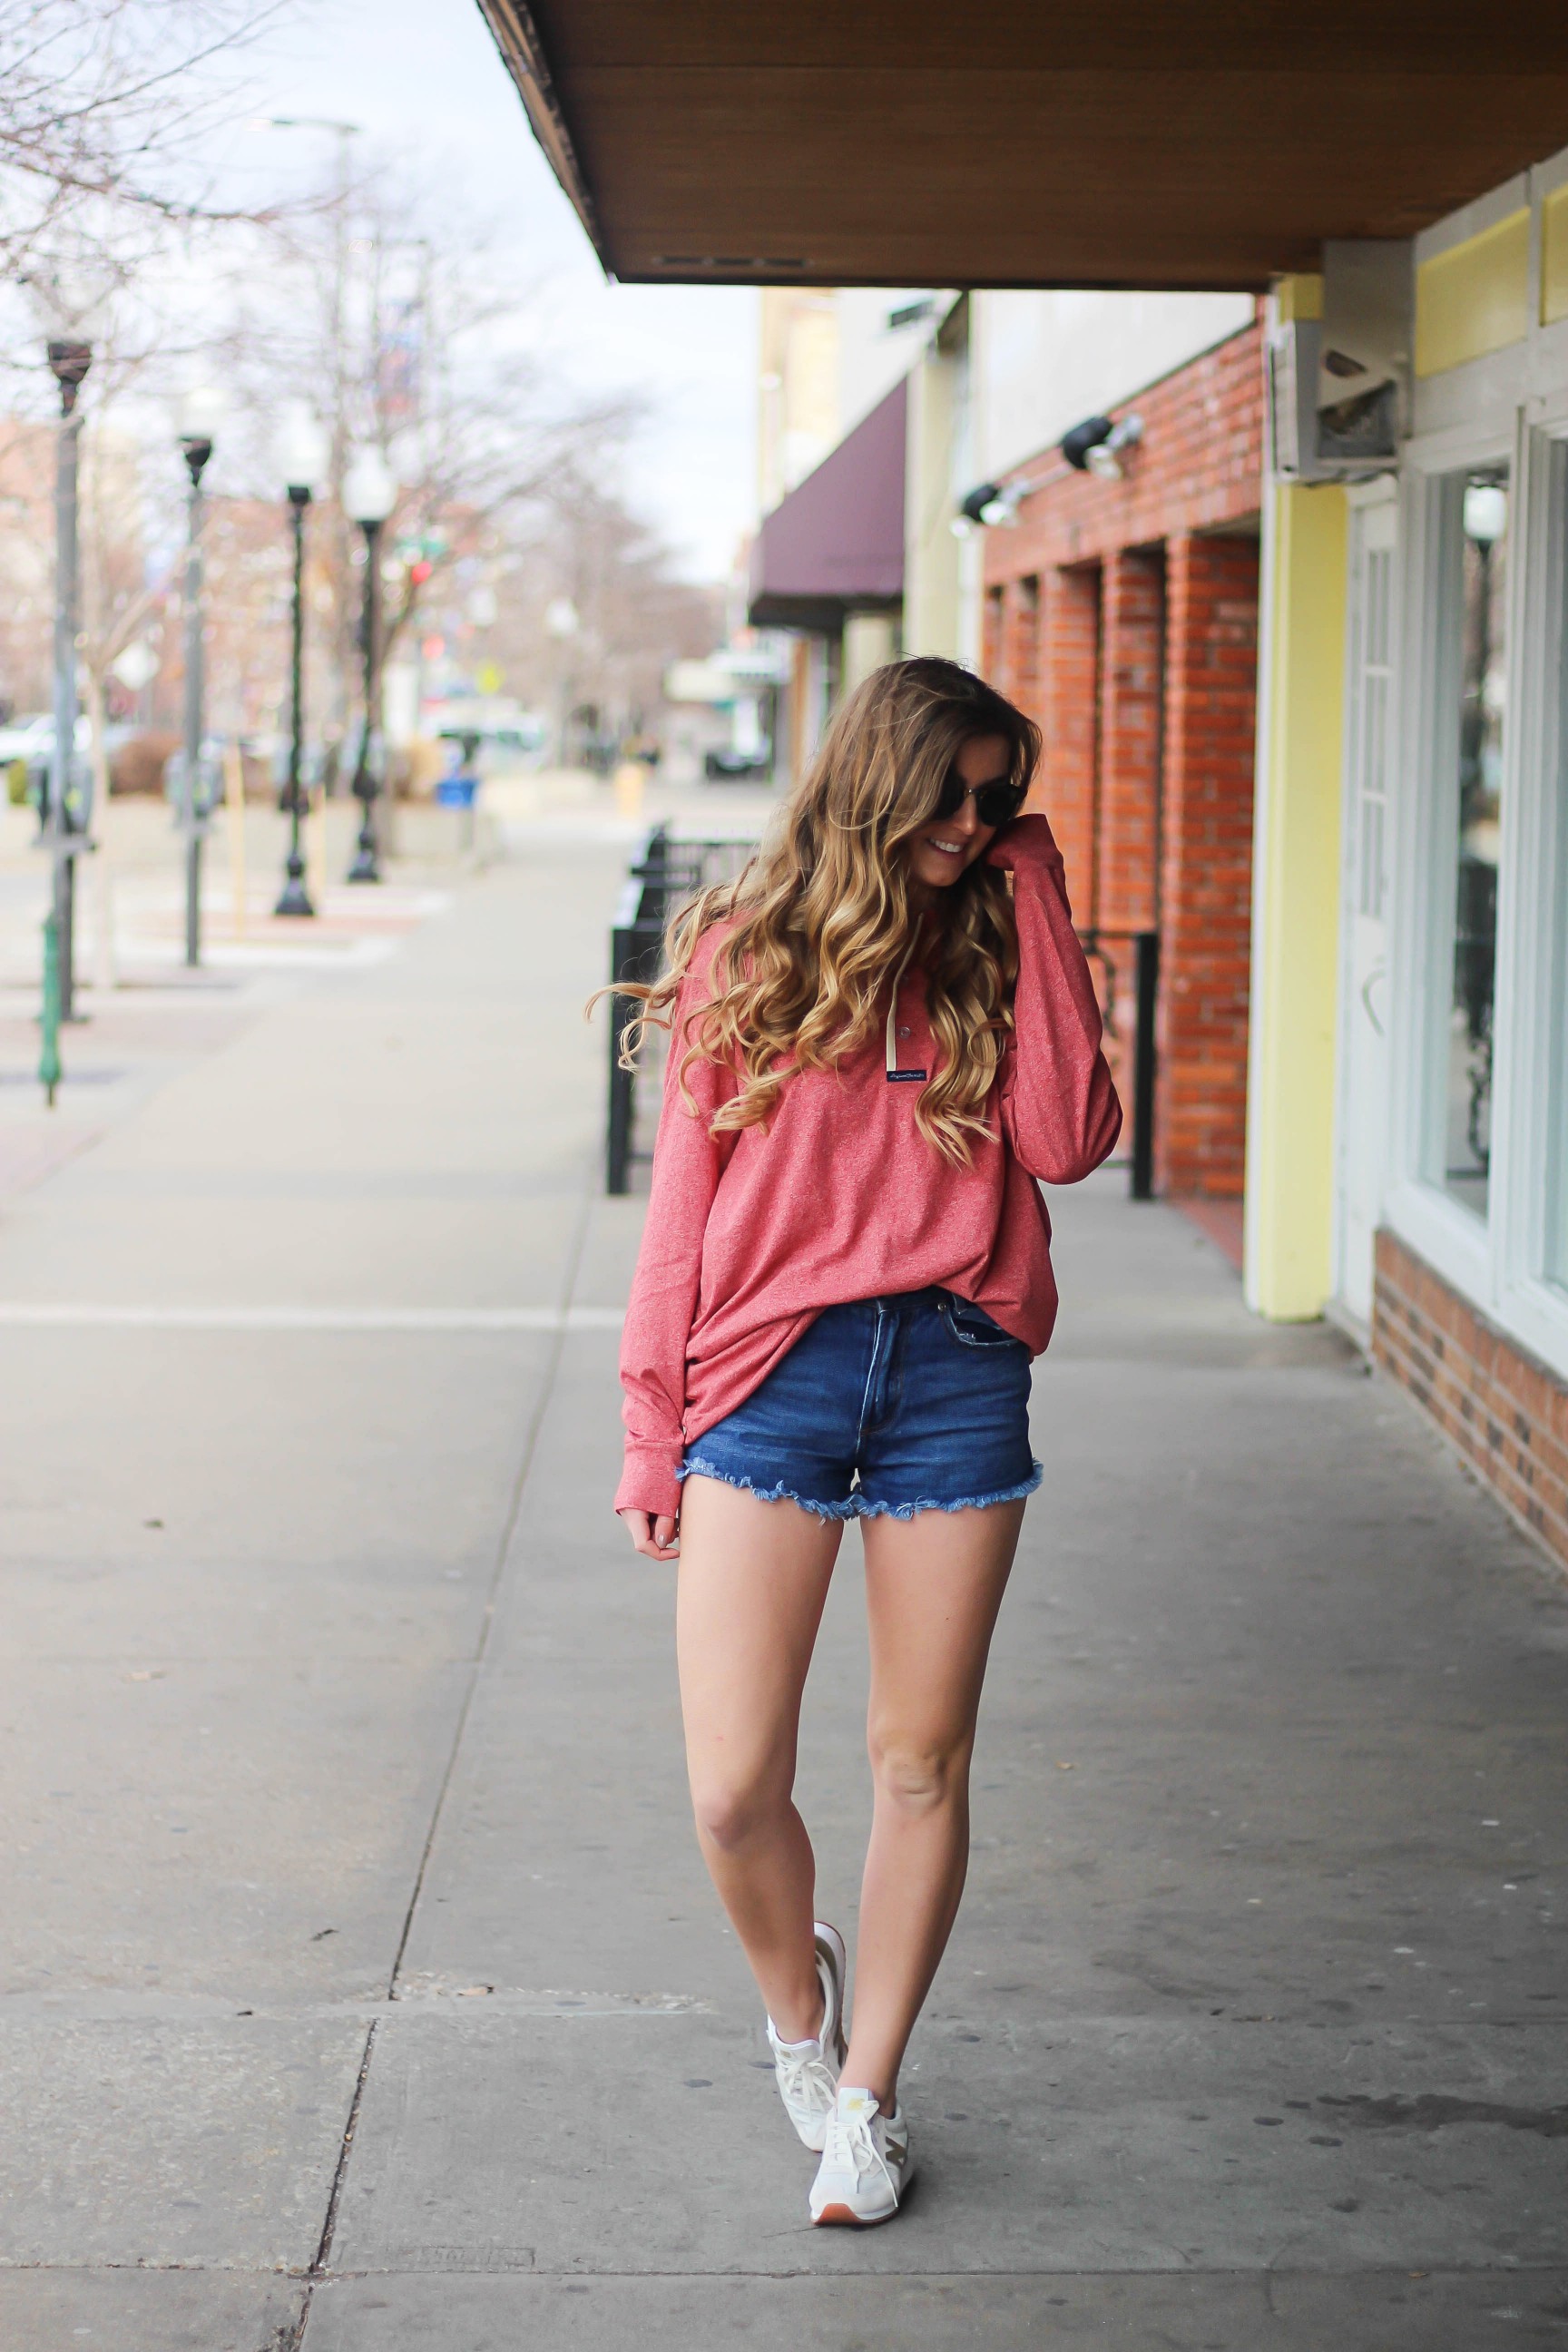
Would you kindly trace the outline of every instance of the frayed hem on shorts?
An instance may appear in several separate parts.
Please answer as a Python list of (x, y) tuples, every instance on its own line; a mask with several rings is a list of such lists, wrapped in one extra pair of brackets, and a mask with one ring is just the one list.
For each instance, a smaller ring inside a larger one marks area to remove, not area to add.
[(699, 1457), (682, 1465), (676, 1473), (678, 1479), (683, 1481), (690, 1475), (703, 1475), (752, 1494), (757, 1499), (769, 1503), (783, 1500), (792, 1501), (804, 1509), (826, 1519), (846, 1520), (859, 1515), (856, 1498), (852, 1496), (842, 1502), (825, 1502), (805, 1497), (789, 1489), (783, 1482), (770, 1489), (762, 1489), (748, 1476), (731, 1474)]
[(679, 1481), (693, 1474), (707, 1476), (748, 1493), (765, 1503), (786, 1499), (816, 1516), (834, 1520), (886, 1516), (905, 1521), (929, 1509), (951, 1513), (968, 1508), (983, 1508), (1026, 1498), (1038, 1488), (1044, 1477), (1043, 1465), (1036, 1460), (1029, 1479), (999, 1491), (952, 1499), (922, 1498), (902, 1506), (866, 1500), (857, 1492), (841, 1502), (827, 1502), (804, 1497), (782, 1484), (771, 1489), (762, 1489), (749, 1476), (731, 1475), (698, 1456), (680, 1466), (676, 1475)]
[(1027, 1497), (1038, 1488), (1044, 1477), (1043, 1465), (1035, 1462), (1030, 1478), (1013, 1486), (989, 1493), (947, 1500), (925, 1497), (910, 1504), (896, 1506), (882, 1502), (867, 1502), (856, 1496), (858, 1517), (888, 1516), (903, 1521), (930, 1509), (950, 1513), (970, 1508), (984, 1508)]

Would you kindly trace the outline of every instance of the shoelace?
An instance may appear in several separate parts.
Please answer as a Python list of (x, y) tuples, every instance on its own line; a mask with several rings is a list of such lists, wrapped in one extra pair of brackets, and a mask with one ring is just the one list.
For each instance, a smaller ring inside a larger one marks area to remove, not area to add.
[(825, 2056), (792, 2051), (787, 2048), (775, 2048), (774, 2055), (782, 2089), (786, 2098), (807, 2104), (806, 2094), (825, 2111), (832, 2107), (837, 2097), (837, 2085)]
[(836, 2105), (831, 2126), (838, 2146), (830, 2149), (828, 2162), (836, 2156), (842, 2161), (846, 2158), (852, 2163), (857, 2179), (868, 2172), (880, 2161), (871, 2132), (869, 2113), (863, 2109), (847, 2110)]

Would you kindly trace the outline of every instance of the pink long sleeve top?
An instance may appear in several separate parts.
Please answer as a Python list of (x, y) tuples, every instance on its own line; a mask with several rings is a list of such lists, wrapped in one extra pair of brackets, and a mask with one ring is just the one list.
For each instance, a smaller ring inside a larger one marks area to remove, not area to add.
[[(626, 1440), (616, 1508), (676, 1516), (682, 1451), (752, 1395), (819, 1313), (833, 1305), (939, 1286), (979, 1305), (1037, 1355), (1048, 1344), (1058, 1300), (1049, 1256), (1050, 1223), (1036, 1179), (1061, 1184), (1082, 1179), (1109, 1154), (1122, 1117), (1101, 1047), (1101, 1020), (1087, 961), (1072, 927), (1061, 858), (1044, 816), (1026, 815), (1004, 830), (984, 855), (1012, 871), (1020, 957), (1012, 1030), (969, 1166), (944, 1161), (914, 1123), (918, 1084), (890, 1082), (882, 1031), (833, 1069), (790, 1077), (766, 1126), (711, 1134), (711, 1118), (739, 1089), (731, 1066), (697, 1058), (684, 1075), (696, 1113), (683, 1100), (679, 1074), (687, 1024), (707, 1000), (717, 929), (701, 941), (677, 1000), (646, 1227), (624, 1329), (620, 1363)], [(921, 971), (911, 963), (898, 985), (893, 1024), (900, 1068), (929, 1070), (933, 1051)]]

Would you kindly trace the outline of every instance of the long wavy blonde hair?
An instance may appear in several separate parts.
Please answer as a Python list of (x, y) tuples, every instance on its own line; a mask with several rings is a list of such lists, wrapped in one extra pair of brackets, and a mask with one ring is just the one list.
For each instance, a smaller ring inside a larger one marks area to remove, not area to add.
[(672, 1028), (678, 992), (703, 938), (716, 924), (731, 925), (712, 955), (710, 1000), (682, 1026), (680, 1080), (699, 1058), (731, 1063), (740, 1088), (711, 1120), (714, 1133), (766, 1125), (784, 1090), (799, 1073), (830, 1070), (877, 1033), (895, 973), (920, 946), (936, 1059), (914, 1105), (918, 1127), (944, 1160), (962, 1165), (986, 1128), (985, 1108), (1011, 1024), (1018, 945), (1005, 875), (977, 861), (942, 894), (931, 916), (911, 887), (907, 843), (934, 815), (943, 783), (965, 741), (994, 735), (1008, 742), (1010, 781), (1027, 786), (1037, 764), (1041, 740), (1035, 724), (973, 673), (948, 660), (920, 657), (879, 667), (847, 698), (769, 839), (736, 881), (705, 890), (674, 917), (666, 938), (665, 968), (656, 984), (621, 988), (641, 1006), (622, 1036), (622, 1064), (629, 1066), (649, 1027)]

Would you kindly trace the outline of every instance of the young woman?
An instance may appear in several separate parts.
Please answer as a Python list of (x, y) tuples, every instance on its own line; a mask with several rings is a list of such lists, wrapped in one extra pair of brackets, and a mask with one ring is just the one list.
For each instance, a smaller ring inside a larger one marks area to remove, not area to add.
[[(673, 928), (667, 975), (646, 994), (640, 1021), (672, 1028), (648, 1213), (622, 1347), (626, 1465), (616, 1503), (638, 1552), (678, 1566), (678, 1654), (690, 1781), (701, 1851), (763, 1993), (780, 2093), (797, 2134), (821, 2158), (809, 2205), (814, 2222), (873, 2223), (893, 2216), (911, 2175), (909, 2132), (898, 2100), (899, 2065), (955, 1918), (967, 1865), (969, 1769), (986, 1656), (1029, 1494), (1041, 1480), (1026, 1429), (1031, 1359), (1047, 1346), (1056, 1309), (1047, 1217), (1035, 1181), (1080, 1180), (1108, 1154), (1121, 1129), (1095, 993), (1069, 916), (1060, 857), (1044, 816), (1020, 814), (1040, 749), (1035, 726), (975, 676), (947, 661), (919, 658), (880, 668), (847, 698), (773, 837), (736, 885), (706, 893)], [(803, 1688), (846, 1520), (862, 1521), (871, 1648), (869, 1735), (875, 1810), (862, 1888), (852, 2032), (846, 2050), (845, 1943), (816, 1916), (813, 1848), (792, 1799)]]

